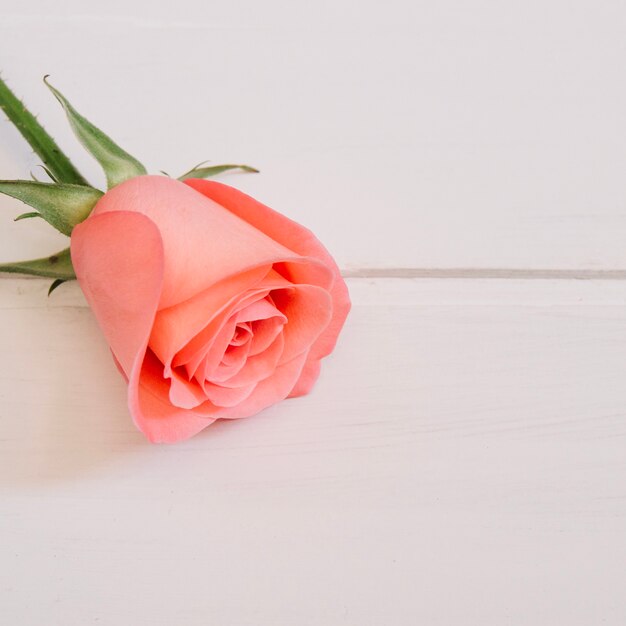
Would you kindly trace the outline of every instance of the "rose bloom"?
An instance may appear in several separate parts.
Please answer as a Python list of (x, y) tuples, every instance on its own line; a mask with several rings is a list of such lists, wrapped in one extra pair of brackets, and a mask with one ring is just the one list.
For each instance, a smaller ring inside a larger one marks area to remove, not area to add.
[(74, 228), (71, 238), (71, 258), (81, 287), (110, 346), (116, 362), (128, 383), (128, 404), (136, 425), (152, 442), (175, 442), (191, 437), (217, 419), (248, 417), (283, 399), (308, 393), (319, 375), (321, 359), (332, 351), (350, 307), (348, 292), (334, 260), (310, 231), (235, 189), (217, 182), (193, 179), (182, 182), (159, 176), (138, 176), (111, 189), (98, 202), (89, 218)]

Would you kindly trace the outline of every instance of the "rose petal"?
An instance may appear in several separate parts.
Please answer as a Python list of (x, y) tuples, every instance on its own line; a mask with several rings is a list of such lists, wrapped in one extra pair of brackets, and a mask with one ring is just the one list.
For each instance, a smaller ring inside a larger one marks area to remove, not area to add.
[(232, 377), (242, 370), (246, 364), (251, 344), (247, 343), (245, 345), (233, 348), (229, 347), (223, 356), (221, 362), (209, 377), (214, 380), (224, 380)]
[(150, 340), (150, 346), (165, 365), (170, 365), (174, 357), (187, 343), (213, 320), (219, 317), (234, 299), (254, 286), (259, 284), (269, 271), (269, 266), (261, 266), (226, 278), (214, 284), (209, 288), (180, 304), (161, 310), (157, 313)]
[(285, 338), (285, 347), (281, 358), (281, 362), (289, 361), (302, 352), (308, 350), (314, 343), (317, 338), (326, 328), (332, 315), (332, 305), (329, 293), (322, 288), (310, 285), (295, 285), (291, 288), (272, 291), (272, 297), (277, 307), (286, 317), (288, 321), (283, 330), (283, 334)]
[(93, 215), (119, 210), (143, 213), (156, 224), (162, 236), (165, 262), (163, 284), (159, 308), (165, 308), (187, 300), (228, 276), (234, 275), (260, 265), (287, 260), (295, 256), (293, 252), (275, 241), (208, 198), (199, 194), (183, 183), (163, 176), (141, 176), (130, 179), (108, 191), (98, 202), (93, 211)]
[(245, 386), (255, 383), (272, 375), (278, 364), (282, 361), (282, 357), (284, 349), (284, 339), (283, 334), (279, 334), (271, 345), (263, 352), (257, 355), (248, 358), (244, 366), (239, 372), (234, 375), (221, 375), (218, 369), (207, 375), (208, 382), (218, 383), (222, 386), (231, 388)]
[[(236, 320), (232, 317), (220, 328), (215, 330), (215, 335), (212, 340), (208, 340), (205, 347), (198, 341), (197, 355), (203, 355), (196, 368), (193, 375), (200, 380), (206, 380), (214, 370), (218, 368), (224, 354), (229, 344), (231, 338), (236, 327)], [(185, 363), (188, 372), (193, 370), (197, 357), (192, 361)], [(185, 359), (184, 350), (177, 356), (176, 361), (180, 360), (182, 363)], [(212, 329), (209, 327), (203, 331), (203, 335), (209, 335)]]
[(262, 352), (273, 342), (277, 335), (281, 332), (285, 322), (276, 316), (271, 318), (257, 321), (252, 324), (252, 336), (249, 356), (253, 356)]
[(230, 407), (239, 404), (247, 398), (254, 390), (257, 384), (252, 384), (247, 386), (231, 388), (221, 386), (210, 383), (205, 383), (204, 388), (207, 399), (214, 405), (222, 407)]
[(251, 327), (249, 323), (245, 322), (238, 322), (232, 339), (231, 338), (230, 345), (232, 347), (237, 347), (243, 345), (251, 340), (253, 332)]
[(264, 298), (251, 303), (237, 313), (236, 319), (238, 323), (248, 322), (267, 319), (273, 317), (278, 317), (285, 321), (287, 320), (283, 313), (271, 302)]
[(169, 400), (169, 385), (162, 375), (162, 365), (151, 351), (148, 351), (142, 367), (135, 370), (133, 379), (129, 388), (129, 406), (136, 423), (142, 432), (154, 443), (175, 443), (190, 438), (214, 422), (215, 418), (204, 416), (191, 410), (174, 407)]
[(248, 398), (232, 407), (219, 407), (208, 402), (194, 410), (199, 414), (219, 418), (237, 419), (250, 416), (286, 398), (299, 378), (307, 358), (307, 353), (303, 353), (291, 361), (279, 365), (271, 376), (259, 382)]
[(308, 394), (313, 387), (319, 376), (321, 367), (321, 361), (316, 361), (308, 360), (303, 368), (302, 372), (299, 379), (294, 387), (289, 394), (288, 398), (292, 398)]
[(129, 378), (136, 361), (142, 358), (155, 314), (163, 277), (163, 249), (160, 234), (153, 222), (141, 214), (120, 211), (92, 217), (74, 228), (71, 239), (71, 254), (78, 281), (108, 343), (125, 374)]
[(198, 383), (194, 381), (189, 381), (182, 377), (176, 370), (172, 370), (168, 377), (170, 381), (169, 399), (173, 405), (180, 408), (191, 409), (203, 403), (206, 399), (206, 395)]

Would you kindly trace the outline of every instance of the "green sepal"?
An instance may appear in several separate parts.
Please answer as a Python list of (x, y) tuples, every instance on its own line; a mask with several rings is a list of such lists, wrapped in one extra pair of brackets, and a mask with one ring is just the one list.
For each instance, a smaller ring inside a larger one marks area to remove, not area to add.
[(24, 219), (38, 217), (42, 217), (41, 213), (35, 212), (29, 212), (21, 214), (14, 219), (15, 222), (20, 221)]
[(250, 166), (235, 164), (228, 164), (205, 167), (201, 167), (202, 164), (199, 164), (178, 178), (179, 181), (183, 181), (192, 178), (208, 178), (233, 169), (239, 169), (245, 172), (254, 173), (259, 173), (259, 170)]
[(136, 159), (122, 149), (109, 137), (76, 111), (64, 96), (56, 89), (49, 84), (46, 76), (43, 80), (63, 107), (67, 115), (71, 128), (80, 142), (101, 165), (105, 173), (109, 189), (131, 178), (147, 174), (145, 167)]
[(71, 280), (76, 278), (70, 255), (70, 249), (68, 248), (48, 257), (26, 261), (11, 263), (0, 264), (0, 272), (24, 274), (66, 280)]
[(0, 192), (20, 200), (36, 209), (44, 219), (62, 233), (69, 236), (74, 226), (87, 218), (96, 203), (103, 196), (102, 192), (91, 187), (78, 185), (50, 183), (22, 180), (0, 181)]
[(62, 284), (66, 282), (68, 282), (64, 279), (57, 279), (52, 282), (52, 283), (49, 288), (48, 293), (48, 298), (52, 293), (52, 292)]
[(53, 182), (58, 183), (63, 182), (59, 180), (58, 180), (50, 170), (44, 165), (39, 165), (46, 173)]
[(0, 77), (0, 107), (19, 132), (43, 161), (53, 179), (66, 183), (85, 185), (89, 184), (63, 152), (54, 140), (46, 131), (36, 118), (15, 95), (4, 81)]

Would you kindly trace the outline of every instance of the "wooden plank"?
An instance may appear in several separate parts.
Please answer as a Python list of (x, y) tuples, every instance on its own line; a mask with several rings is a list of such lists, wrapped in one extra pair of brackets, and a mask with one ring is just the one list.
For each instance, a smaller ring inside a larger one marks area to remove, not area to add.
[[(575, 0), (487, 2), (483, 0), (392, 0), (385, 2), (286, 3), (280, 0), (210, 3), (188, 0), (183, 13), (166, 3), (128, 2), (87, 3), (71, 0), (52, 10), (44, 0), (5, 6), (0, 24), (0, 49), (5, 75), (73, 154), (81, 154), (55, 102), (40, 83), (46, 71), (80, 109), (156, 172), (161, 169), (175, 174), (204, 159), (251, 162), (262, 170), (261, 176), (228, 175), (223, 178), (314, 229), (344, 267), (598, 269), (626, 269), (626, 191), (622, 180), (626, 166), (625, 3)], [(1, 261), (54, 251), (59, 241), (41, 227), (7, 223), (20, 209), (17, 202), (2, 199)], [(3, 177), (27, 176), (35, 162), (8, 125), (0, 125), (0, 172)], [(103, 179), (90, 158), (83, 154), (78, 160), (95, 182)]]
[(48, 300), (45, 281), (0, 279), (0, 621), (10, 624), (184, 624), (258, 625), (568, 624), (623, 623), (626, 617), (622, 583), (626, 546), (626, 388), (622, 382), (626, 345), (626, 283), (622, 281), (349, 279), (355, 307), (339, 348), (328, 361), (313, 395), (284, 403), (250, 419), (219, 423), (182, 446), (150, 446), (134, 430), (126, 412), (124, 387), (76, 285), (64, 285)]

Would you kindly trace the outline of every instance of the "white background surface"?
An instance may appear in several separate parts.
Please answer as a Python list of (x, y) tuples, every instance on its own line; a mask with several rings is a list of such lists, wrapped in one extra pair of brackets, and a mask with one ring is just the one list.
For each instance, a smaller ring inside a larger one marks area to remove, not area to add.
[[(48, 300), (46, 281), (0, 277), (0, 622), (21, 625), (382, 625), (623, 624), (626, 503), (626, 284), (615, 270), (626, 270), (626, 43), (624, 2), (559, 1), (325, 2), (191, 2), (168, 9), (154, 2), (0, 4), (0, 64), (4, 76), (95, 183), (103, 178), (71, 137), (59, 107), (40, 81), (45, 72), (80, 110), (155, 171), (182, 172), (203, 159), (256, 164), (263, 174), (221, 177), (314, 229), (349, 274), (354, 308), (342, 340), (312, 395), (279, 405), (250, 420), (216, 424), (190, 442), (175, 446), (149, 446), (127, 416), (124, 387), (77, 285), (64, 285)], [(41, 255), (66, 245), (45, 223), (11, 222), (23, 206), (1, 197), (0, 262)], [(0, 173), (5, 178), (26, 177), (37, 161), (9, 124), (0, 126)], [(561, 280), (484, 280), (485, 270), (506, 269), (537, 277), (528, 270), (554, 270)], [(460, 269), (467, 279), (384, 278)], [(595, 280), (571, 280), (567, 271), (594, 272)]]

